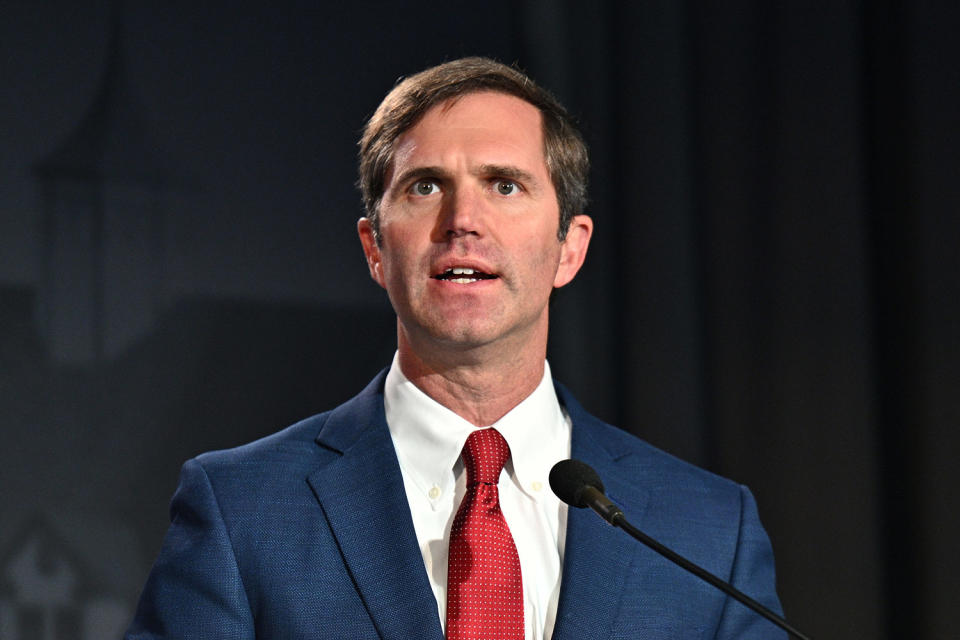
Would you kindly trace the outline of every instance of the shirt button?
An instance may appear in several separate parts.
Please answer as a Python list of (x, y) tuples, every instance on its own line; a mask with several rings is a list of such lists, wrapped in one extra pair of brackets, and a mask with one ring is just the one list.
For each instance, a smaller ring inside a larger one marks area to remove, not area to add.
[(433, 500), (437, 499), (441, 494), (441, 489), (437, 486), (433, 486), (428, 493), (429, 498)]
[(532, 483), (532, 488), (535, 492), (539, 492), (543, 489), (543, 485), (540, 481), (536, 481)]

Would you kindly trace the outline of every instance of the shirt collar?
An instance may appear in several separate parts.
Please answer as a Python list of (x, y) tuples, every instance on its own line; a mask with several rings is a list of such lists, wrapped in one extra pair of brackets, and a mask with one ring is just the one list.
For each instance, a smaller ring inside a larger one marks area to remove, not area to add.
[[(386, 378), (384, 396), (386, 417), (401, 467), (422, 493), (429, 495), (435, 486), (441, 494), (448, 494), (455, 482), (454, 470), (467, 437), (478, 428), (426, 395), (403, 375), (396, 355)], [(511, 450), (511, 480), (526, 494), (536, 500), (548, 493), (548, 472), (556, 462), (569, 457), (570, 439), (569, 423), (561, 408), (553, 385), (549, 364), (545, 361), (543, 377), (534, 391), (493, 425), (505, 438)]]

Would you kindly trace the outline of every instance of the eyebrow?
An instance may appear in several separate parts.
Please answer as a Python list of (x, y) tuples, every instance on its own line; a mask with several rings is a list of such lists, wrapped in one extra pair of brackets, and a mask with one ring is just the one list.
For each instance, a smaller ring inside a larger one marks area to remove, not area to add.
[(444, 179), (449, 178), (449, 172), (440, 167), (431, 166), (411, 168), (400, 175), (393, 181), (394, 185), (398, 187), (403, 186), (417, 179), (429, 177), (434, 177)]
[[(533, 190), (539, 187), (539, 181), (533, 174), (514, 166), (491, 164), (479, 165), (471, 174), (479, 176), (495, 176), (517, 181), (523, 183)], [(423, 178), (438, 178), (442, 180), (449, 179), (452, 174), (444, 168), (436, 166), (425, 166), (409, 169), (398, 176), (394, 182), (395, 186), (404, 186), (415, 180)]]
[(538, 180), (530, 173), (514, 166), (488, 164), (479, 166), (478, 175), (496, 176), (518, 181), (534, 188), (539, 186)]

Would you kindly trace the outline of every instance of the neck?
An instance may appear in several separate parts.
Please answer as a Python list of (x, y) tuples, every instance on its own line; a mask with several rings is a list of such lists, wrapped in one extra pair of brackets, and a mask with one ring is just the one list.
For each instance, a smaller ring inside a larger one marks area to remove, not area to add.
[(401, 328), (398, 332), (398, 347), (400, 367), (406, 377), (422, 391), (436, 401), (476, 426), (488, 426), (496, 422), (533, 392), (542, 380), (546, 350), (545, 336), (541, 344), (527, 344), (523, 349), (508, 349), (485, 346), (426, 352), (422, 349), (415, 349)]

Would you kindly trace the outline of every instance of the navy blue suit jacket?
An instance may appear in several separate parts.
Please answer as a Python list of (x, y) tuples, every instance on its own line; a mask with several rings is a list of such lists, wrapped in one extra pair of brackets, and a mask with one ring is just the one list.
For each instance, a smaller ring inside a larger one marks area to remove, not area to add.
[[(127, 638), (361, 638), (399, 640), (443, 640), (437, 608), (418, 546), (396, 456), (384, 417), (382, 373), (359, 395), (334, 410), (309, 418), (269, 437), (235, 449), (204, 454), (186, 463), (171, 505), (171, 525), (143, 593)], [(777, 611), (772, 551), (749, 490), (676, 459), (589, 415), (559, 384), (558, 397), (573, 420), (572, 455), (596, 468), (610, 496), (642, 530)], [(586, 510), (570, 509), (554, 640), (634, 638), (770, 639), (787, 637), (779, 629), (699, 579), (672, 564)]]

